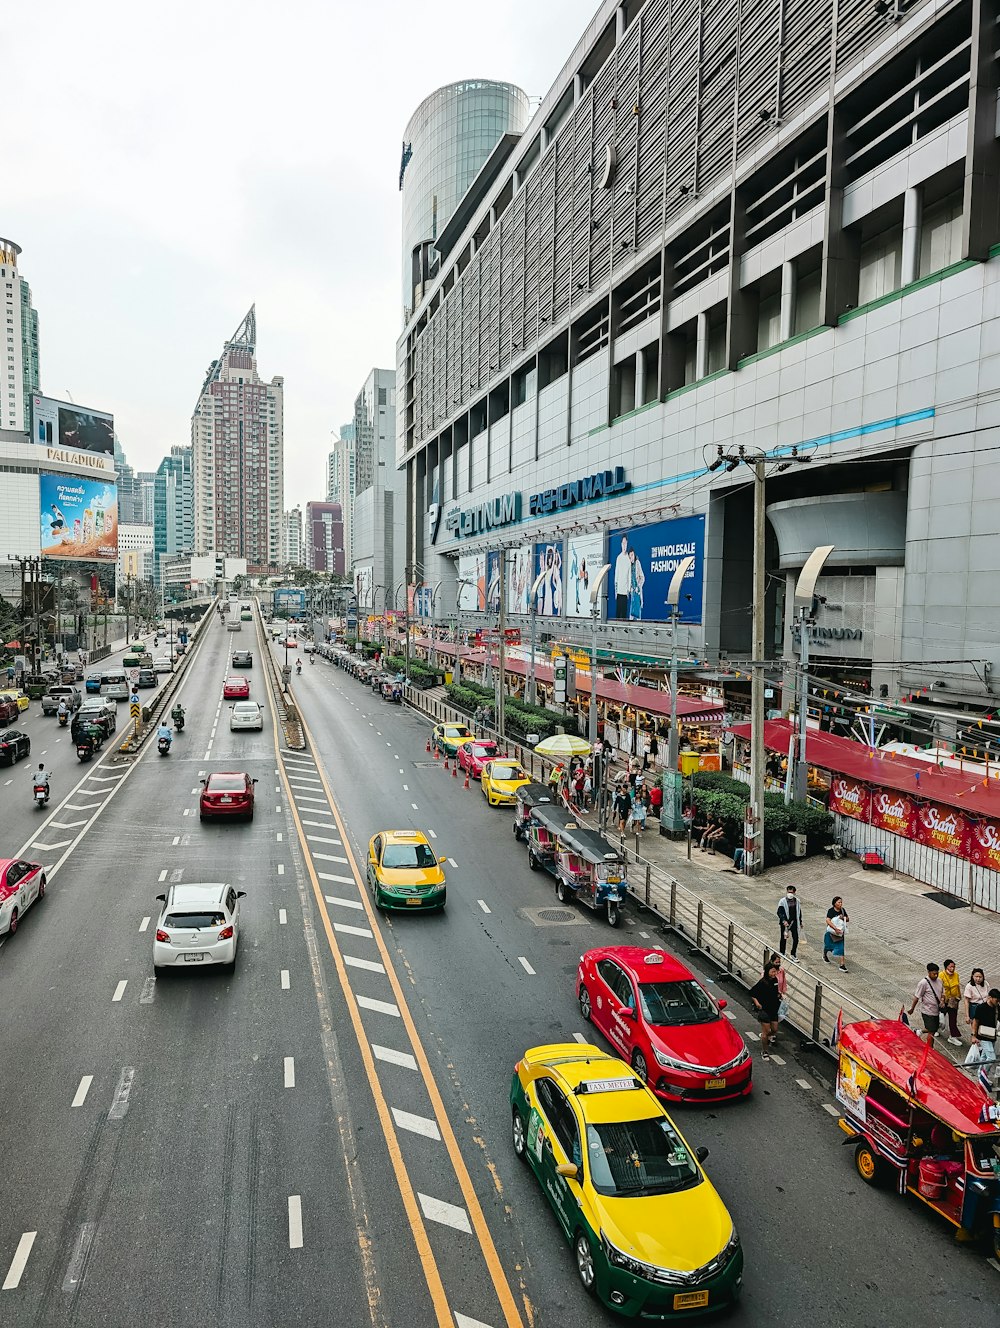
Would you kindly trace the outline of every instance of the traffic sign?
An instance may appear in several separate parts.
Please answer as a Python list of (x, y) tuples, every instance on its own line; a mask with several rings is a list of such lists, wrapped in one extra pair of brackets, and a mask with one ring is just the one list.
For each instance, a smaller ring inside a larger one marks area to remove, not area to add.
[(133, 700), (130, 706), (130, 717), (137, 720), (140, 716), (141, 708), (137, 700)]

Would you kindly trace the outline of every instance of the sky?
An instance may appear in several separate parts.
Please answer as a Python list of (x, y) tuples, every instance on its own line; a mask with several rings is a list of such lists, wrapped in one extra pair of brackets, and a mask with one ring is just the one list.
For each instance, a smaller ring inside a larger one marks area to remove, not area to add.
[(191, 415), (206, 369), (255, 302), (259, 372), (285, 379), (285, 507), (325, 497), (326, 460), (332, 435), (352, 416), (354, 399), (371, 367), (394, 367), (401, 317), (399, 164), (403, 131), (418, 102), (440, 85), (470, 76), (512, 81), (538, 99), (546, 93), (598, 7), (597, 0), (438, 0), (433, 6), (383, 0), (347, 5), (341, 0), (249, 0), (145, 6), (113, 0), (38, 0), (22, 7), (4, 45), (4, 184), (0, 194), (0, 234), (21, 246), (20, 271), (30, 284), (40, 323), (42, 392), (110, 412), (129, 461), (136, 469), (153, 470), (172, 445), (189, 443)]

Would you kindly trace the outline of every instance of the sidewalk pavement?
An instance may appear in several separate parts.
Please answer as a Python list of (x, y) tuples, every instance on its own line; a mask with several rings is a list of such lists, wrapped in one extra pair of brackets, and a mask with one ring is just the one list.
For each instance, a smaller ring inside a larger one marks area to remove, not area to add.
[[(639, 840), (638, 853), (694, 893), (714, 903), (737, 923), (779, 948), (780, 932), (776, 910), (787, 884), (795, 884), (805, 925), (798, 949), (798, 967), (882, 1017), (896, 1018), (902, 1005), (908, 1010), (918, 980), (926, 974), (926, 963), (955, 959), (963, 990), (973, 967), (983, 967), (989, 984), (1000, 983), (1000, 915), (967, 907), (951, 908), (937, 901), (931, 887), (888, 871), (863, 870), (855, 858), (846, 856), (837, 862), (823, 854), (769, 869), (761, 876), (750, 878), (735, 870), (730, 857), (701, 851), (692, 844), (690, 861), (686, 839), (677, 842), (660, 834), (657, 819), (651, 818)], [(836, 895), (841, 895), (850, 918), (846, 949), (847, 974), (821, 959), (826, 911)], [(971, 1039), (963, 1008), (958, 1015), (963, 1048), (947, 1045), (946, 1017), (941, 1018), (945, 1033), (936, 1042), (938, 1049), (963, 1062)], [(915, 1028), (920, 1029), (919, 1011), (911, 1018)], [(628, 847), (635, 850), (635, 836), (627, 837)]]

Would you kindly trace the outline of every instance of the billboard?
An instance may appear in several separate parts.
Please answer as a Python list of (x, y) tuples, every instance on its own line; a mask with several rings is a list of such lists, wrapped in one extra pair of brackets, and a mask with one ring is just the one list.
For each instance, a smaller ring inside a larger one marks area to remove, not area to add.
[(535, 551), (533, 580), (542, 574), (542, 579), (536, 593), (536, 612), (543, 616), (561, 616), (563, 601), (563, 580), (562, 541), (552, 543), (535, 543)]
[(489, 612), (498, 612), (500, 607), (500, 567), (501, 557), (499, 551), (492, 551), (487, 553), (486, 572), (486, 607)]
[(685, 579), (678, 607), (678, 618), (681, 623), (699, 624), (702, 620), (705, 516), (693, 516), (644, 525), (614, 529), (609, 532), (608, 561), (611, 565), (608, 581), (608, 619), (659, 623), (670, 619), (667, 598), (670, 581), (681, 561), (688, 556), (695, 557), (695, 563)]
[(533, 552), (532, 545), (524, 544), (507, 550), (507, 594), (506, 611), (511, 614), (527, 614), (529, 610), (528, 598), (532, 580)]
[(458, 609), (463, 612), (481, 612), (485, 610), (486, 596), (487, 558), (485, 553), (461, 555), (458, 563), (459, 579)]
[(589, 617), (592, 610), (590, 595), (594, 579), (604, 562), (604, 536), (599, 533), (568, 536), (566, 550), (565, 593), (565, 616), (574, 618)]
[(43, 557), (79, 560), (117, 561), (117, 489), (115, 484), (105, 481), (45, 472), (39, 475), (40, 497), (40, 551)]
[(305, 609), (305, 590), (296, 588), (275, 589), (273, 596), (274, 611), (278, 616), (297, 617), (304, 615)]
[(373, 566), (361, 566), (354, 569), (354, 588), (357, 601), (357, 607), (359, 614), (374, 613)]
[(114, 424), (112, 415), (36, 395), (32, 399), (33, 440), (40, 445), (114, 456)]

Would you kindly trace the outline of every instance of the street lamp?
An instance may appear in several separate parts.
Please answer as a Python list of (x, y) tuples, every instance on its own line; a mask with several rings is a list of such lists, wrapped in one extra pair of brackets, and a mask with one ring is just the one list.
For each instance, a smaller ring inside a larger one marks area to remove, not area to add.
[(667, 759), (670, 770), (676, 772), (678, 764), (679, 746), (677, 695), (678, 679), (677, 632), (679, 617), (679, 600), (683, 582), (695, 564), (695, 557), (689, 556), (681, 561), (673, 575), (668, 589), (667, 604), (670, 609), (672, 637), (670, 683), (671, 701), (670, 724)]
[(603, 565), (597, 574), (590, 594), (591, 606), (591, 678), (588, 735), (592, 750), (597, 743), (597, 677), (598, 673), (597, 662), (597, 641), (600, 616), (600, 601), (604, 584), (612, 565), (608, 563)]
[(436, 637), (436, 605), (438, 593), (443, 583), (442, 581), (438, 581), (432, 591), (431, 596), (431, 648), (430, 652), (431, 662), (431, 667), (436, 670), (437, 664)]
[[(835, 546), (817, 546), (808, 557), (797, 579), (794, 594), (794, 606), (799, 622), (800, 665), (798, 759), (796, 763), (794, 785), (796, 799), (805, 800), (808, 789), (808, 764), (806, 756), (806, 733), (808, 705), (809, 625), (811, 620), (816, 584), (825, 563)], [(790, 779), (786, 784), (786, 802), (791, 783)]]

